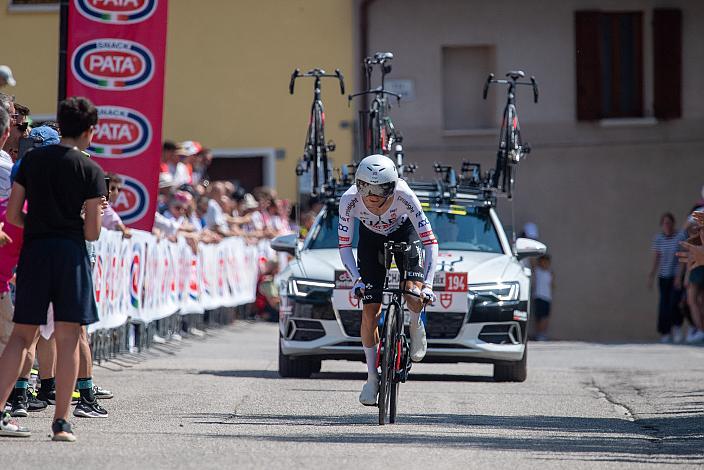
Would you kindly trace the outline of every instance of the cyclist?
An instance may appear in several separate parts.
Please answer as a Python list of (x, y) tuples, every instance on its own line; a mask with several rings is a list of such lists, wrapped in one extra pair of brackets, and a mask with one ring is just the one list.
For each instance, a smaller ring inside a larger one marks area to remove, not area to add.
[[(382, 303), (382, 293), (386, 272), (383, 261), (384, 245), (385, 241), (406, 242), (412, 245), (409, 255), (409, 268), (405, 275), (407, 282), (405, 289), (417, 293), (420, 297), (406, 295), (407, 305), (411, 313), (410, 331), (411, 343), (411, 359), (417, 362), (422, 360), (426, 353), (427, 345), (425, 330), (420, 315), (424, 301), (433, 302), (435, 298), (432, 288), (438, 250), (437, 240), (416, 196), (405, 181), (399, 178), (395, 164), (390, 158), (382, 155), (372, 155), (363, 159), (358, 166), (354, 183), (340, 198), (338, 231), (340, 256), (345, 267), (354, 281), (353, 291), (362, 298), (363, 305), (361, 335), (368, 371), (368, 378), (362, 389), (359, 399), (362, 404), (372, 406), (376, 404), (379, 385), (376, 366), (377, 351), (379, 340), (377, 325)], [(360, 220), (357, 262), (352, 254), (352, 241), (355, 217)], [(401, 272), (403, 280), (403, 266), (398, 266)]]

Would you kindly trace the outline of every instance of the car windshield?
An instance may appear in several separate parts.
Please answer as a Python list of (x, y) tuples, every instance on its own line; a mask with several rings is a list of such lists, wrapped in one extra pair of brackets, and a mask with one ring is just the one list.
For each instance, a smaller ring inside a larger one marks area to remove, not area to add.
[[(499, 238), (491, 219), (488, 208), (462, 208), (450, 210), (425, 210), (438, 241), (440, 250), (454, 250), (499, 253), (503, 252)], [(305, 248), (312, 249), (332, 249), (338, 247), (338, 236), (337, 232), (338, 220), (337, 211), (327, 210), (313, 228)], [(353, 247), (356, 248), (359, 237), (359, 221), (355, 220)]]

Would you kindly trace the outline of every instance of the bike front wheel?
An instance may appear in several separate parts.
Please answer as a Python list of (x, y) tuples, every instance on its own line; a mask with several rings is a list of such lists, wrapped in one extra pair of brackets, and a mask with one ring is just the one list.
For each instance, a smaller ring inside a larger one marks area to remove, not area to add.
[(398, 376), (402, 359), (402, 355), (401, 332), (403, 328), (403, 315), (401, 315), (397, 304), (390, 304), (389, 309), (395, 310), (393, 330), (394, 328), (394, 340), (393, 345), (394, 355), (392, 377), (390, 394), (389, 415), (389, 423), (395, 423), (396, 421), (398, 398), (400, 383)]
[(385, 317), (382, 342), (383, 349), (381, 357), (381, 374), (378, 400), (379, 414), (379, 424), (382, 425), (386, 424), (391, 405), (391, 399), (394, 382), (394, 372), (396, 360), (396, 347), (397, 339), (395, 323), (398, 316), (398, 312), (393, 303), (388, 308)]

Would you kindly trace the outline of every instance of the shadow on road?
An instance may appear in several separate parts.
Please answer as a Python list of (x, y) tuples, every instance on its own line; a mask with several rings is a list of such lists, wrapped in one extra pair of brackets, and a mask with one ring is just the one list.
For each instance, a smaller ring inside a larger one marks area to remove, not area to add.
[[(400, 425), (381, 427), (374, 425), (374, 413), (334, 416), (304, 416), (271, 414), (233, 415), (199, 415), (195, 418), (214, 421), (198, 421), (199, 424), (224, 424), (240, 426), (281, 426), (293, 428), (369, 425), (373, 430), (358, 432), (356, 426), (344, 432), (312, 432), (277, 434), (271, 432), (257, 433), (208, 434), (199, 436), (220, 439), (242, 439), (277, 442), (335, 444), (381, 444), (499, 450), (522, 450), (537, 453), (536, 459), (651, 463), (704, 462), (704, 448), (702, 444), (704, 415), (644, 419), (634, 422), (613, 418), (558, 417), (552, 416), (503, 416), (481, 415), (468, 416), (448, 414), (400, 414), (398, 420)], [(437, 426), (429, 438), (426, 426)], [(423, 427), (416, 431), (409, 430), (409, 426)], [(492, 434), (491, 429), (500, 430), (501, 434)], [(511, 434), (504, 431), (520, 431)]]
[[(484, 376), (453, 374), (415, 374), (411, 373), (409, 381), (438, 382), (493, 382), (492, 376)], [(196, 372), (199, 375), (211, 375), (221, 377), (251, 378), (274, 379), (281, 379), (277, 371), (265, 370), (201, 370)], [(340, 380), (361, 381), (366, 380), (368, 374), (360, 372), (320, 372), (312, 375), (311, 380)]]

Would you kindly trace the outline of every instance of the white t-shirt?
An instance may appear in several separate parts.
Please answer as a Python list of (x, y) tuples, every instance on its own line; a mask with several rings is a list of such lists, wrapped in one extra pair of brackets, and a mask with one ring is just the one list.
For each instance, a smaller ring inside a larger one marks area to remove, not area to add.
[(360, 277), (356, 261), (352, 253), (352, 239), (354, 231), (354, 219), (357, 218), (368, 229), (381, 235), (387, 236), (396, 230), (408, 220), (412, 223), (424, 247), (425, 259), (424, 280), (426, 284), (432, 285), (435, 271), (438, 252), (438, 244), (429, 221), (425, 214), (417, 197), (404, 180), (399, 180), (392, 196), (393, 201), (385, 213), (379, 216), (372, 213), (367, 209), (357, 189), (356, 185), (352, 185), (341, 197), (339, 206), (338, 245), (343, 263), (354, 280)]
[(0, 201), (6, 202), (6, 201), (10, 196), (12, 184), (10, 176), (12, 168), (14, 164), (9, 154), (3, 150), (0, 150)]
[(553, 276), (551, 271), (543, 269), (539, 266), (534, 269), (534, 287), (535, 285), (534, 298), (541, 299), (550, 302), (552, 301), (552, 280)]

